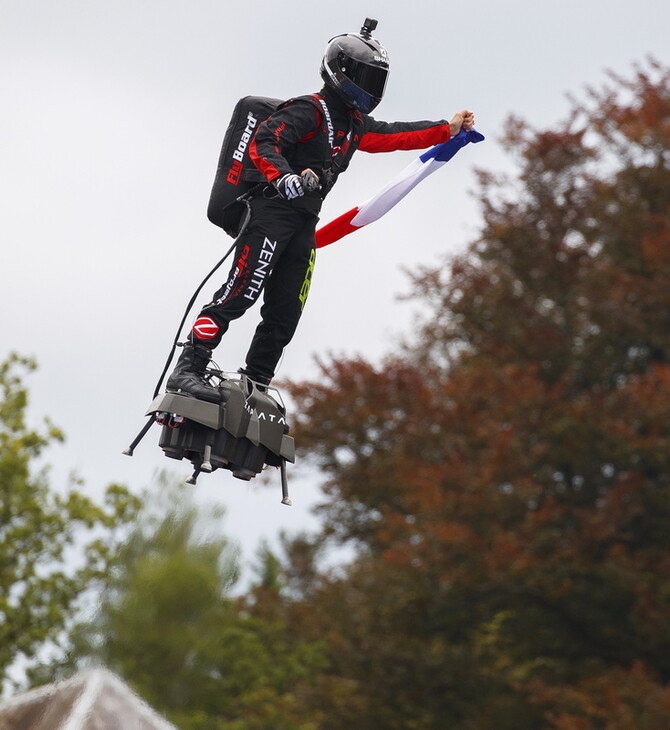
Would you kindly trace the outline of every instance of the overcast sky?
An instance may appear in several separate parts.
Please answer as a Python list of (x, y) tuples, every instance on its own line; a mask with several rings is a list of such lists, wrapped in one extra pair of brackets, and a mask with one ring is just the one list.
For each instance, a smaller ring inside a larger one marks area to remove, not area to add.
[[(393, 350), (394, 338), (411, 327), (412, 306), (396, 300), (407, 288), (402, 268), (439, 262), (444, 254), (460, 251), (477, 233), (480, 212), (468, 192), (474, 188), (473, 166), (497, 171), (511, 166), (498, 144), (511, 112), (537, 127), (551, 127), (568, 112), (567, 93), (582, 95), (585, 86), (605, 83), (607, 68), (626, 75), (649, 54), (669, 64), (670, 4), (656, 0), (568, 0), (546, 3), (516, 0), (463, 3), (341, 0), (332, 5), (301, 0), (238, 2), (209, 0), (0, 0), (0, 226), (3, 256), (0, 297), (2, 329), (1, 358), (12, 350), (37, 357), (41, 370), (28, 379), (33, 424), (46, 415), (65, 430), (67, 443), (48, 452), (56, 484), (74, 469), (94, 497), (111, 481), (121, 481), (138, 490), (150, 484), (155, 470), (166, 467), (185, 477), (190, 465), (165, 459), (157, 446), (158, 429), (152, 430), (131, 460), (120, 453), (140, 427), (181, 316), (193, 291), (231, 241), (206, 219), (205, 212), (221, 142), (234, 102), (248, 94), (288, 97), (319, 90), (319, 61), (330, 36), (359, 29), (365, 15), (380, 19), (376, 35), (389, 50), (391, 71), (385, 99), (374, 115), (386, 120), (441, 119), (466, 106), (473, 109), (486, 142), (466, 149), (379, 222), (320, 252), (308, 306), (293, 343), (287, 348), (278, 377), (301, 379), (315, 376), (314, 356), (358, 353), (374, 361)], [(227, 505), (223, 528), (251, 557), (260, 538), (318, 525), (309, 509), (319, 498), (316, 478), (290, 466), (294, 507), (280, 506), (278, 474), (271, 489), (241, 482), (223, 470), (200, 478), (196, 495)], [(415, 156), (412, 152), (358, 156), (322, 208), (324, 223), (369, 197)], [(234, 371), (241, 365), (258, 316), (255, 309), (234, 325), (215, 354), (220, 367)], [(200, 304), (218, 287), (218, 280), (204, 291)]]

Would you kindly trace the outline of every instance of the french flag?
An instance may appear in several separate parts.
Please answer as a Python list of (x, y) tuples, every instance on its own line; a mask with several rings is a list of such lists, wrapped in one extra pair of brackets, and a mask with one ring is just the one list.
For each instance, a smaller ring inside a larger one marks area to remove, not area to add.
[(434, 146), (424, 152), (389, 182), (382, 190), (362, 204), (345, 213), (316, 231), (316, 247), (321, 248), (334, 242), (354, 231), (379, 219), (399, 202), (420, 182), (445, 164), (462, 148), (471, 142), (476, 143), (486, 139), (483, 135), (472, 128), (469, 132), (464, 130), (448, 141)]

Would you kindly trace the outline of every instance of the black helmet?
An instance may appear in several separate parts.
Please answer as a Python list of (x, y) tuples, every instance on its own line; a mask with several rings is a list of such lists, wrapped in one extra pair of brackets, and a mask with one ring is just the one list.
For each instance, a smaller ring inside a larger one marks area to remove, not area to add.
[(358, 109), (365, 113), (371, 112), (379, 103), (383, 96), (389, 69), (388, 55), (386, 49), (370, 34), (377, 27), (377, 20), (367, 18), (359, 34), (351, 33), (336, 36), (330, 40), (323, 57), (320, 72), (326, 86), (334, 90), (350, 107)]

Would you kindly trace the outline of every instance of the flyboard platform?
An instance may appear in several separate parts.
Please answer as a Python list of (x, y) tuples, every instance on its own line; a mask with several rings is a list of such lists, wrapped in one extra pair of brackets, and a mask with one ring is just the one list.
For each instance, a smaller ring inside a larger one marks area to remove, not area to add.
[(221, 403), (210, 402), (180, 393), (166, 392), (156, 396), (145, 413), (150, 419), (133, 443), (123, 453), (132, 456), (134, 449), (154, 422), (161, 426), (159, 446), (168, 458), (190, 461), (195, 470), (187, 482), (194, 485), (201, 472), (210, 473), (219, 469), (230, 470), (235, 477), (249, 482), (267, 466), (279, 467), (281, 471), (282, 503), (290, 505), (286, 474), (286, 462), (295, 463), (295, 447), (293, 438), (288, 435), (289, 428), (284, 404), (278, 391), (272, 387), (260, 386), (245, 375), (217, 373)]

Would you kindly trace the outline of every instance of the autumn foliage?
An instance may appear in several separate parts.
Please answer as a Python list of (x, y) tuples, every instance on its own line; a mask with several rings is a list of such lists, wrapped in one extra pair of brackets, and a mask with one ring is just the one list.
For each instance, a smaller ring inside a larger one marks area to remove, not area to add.
[[(216, 546), (201, 546), (194, 536), (195, 517), (188, 517), (180, 533), (168, 520), (138, 552), (119, 552), (118, 573), (96, 621), (73, 644), (72, 662), (95, 652), (183, 730), (658, 730), (670, 729), (670, 71), (651, 60), (626, 79), (612, 75), (606, 87), (591, 90), (553, 130), (536, 130), (520, 119), (510, 119), (504, 143), (514, 160), (514, 175), (479, 172), (480, 234), (460, 255), (414, 274), (411, 295), (424, 317), (400, 349), (381, 363), (339, 358), (323, 359), (319, 381), (285, 384), (297, 415), (291, 427), (303, 462), (311, 462), (324, 482), (321, 533), (283, 538), (283, 554), (263, 550), (256, 580), (243, 595), (227, 596)], [(332, 547), (339, 544), (349, 549), (334, 568)]]
[(620, 730), (670, 727), (670, 72), (651, 60), (628, 80), (612, 75), (607, 87), (591, 91), (554, 130), (538, 130), (512, 119), (505, 144), (519, 167), (513, 178), (480, 172), (481, 236), (447, 266), (427, 269), (413, 278), (413, 294), (430, 309), (401, 354), (377, 366), (359, 359), (323, 361), (321, 381), (290, 386), (300, 417), (293, 435), (327, 477), (324, 537), (357, 545), (357, 559), (336, 573), (314, 575), (293, 605), (306, 619), (300, 631), (328, 640), (330, 667), (310, 700), (324, 712), (323, 728), (417, 728)]

